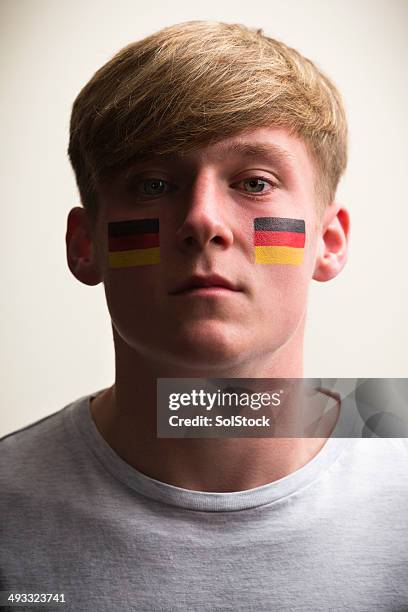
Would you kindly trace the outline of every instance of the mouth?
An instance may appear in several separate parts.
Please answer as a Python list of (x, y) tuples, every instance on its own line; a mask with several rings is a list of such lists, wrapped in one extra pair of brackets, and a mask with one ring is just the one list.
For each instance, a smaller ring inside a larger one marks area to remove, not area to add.
[(187, 289), (183, 291), (178, 293), (177, 295), (190, 296), (218, 296), (235, 293), (231, 290), (224, 287), (216, 286), (212, 286), (210, 287), (194, 287), (190, 289)]
[(169, 294), (173, 295), (196, 296), (221, 296), (236, 293), (242, 290), (239, 288), (230, 281), (218, 275), (202, 276), (196, 275), (191, 277)]

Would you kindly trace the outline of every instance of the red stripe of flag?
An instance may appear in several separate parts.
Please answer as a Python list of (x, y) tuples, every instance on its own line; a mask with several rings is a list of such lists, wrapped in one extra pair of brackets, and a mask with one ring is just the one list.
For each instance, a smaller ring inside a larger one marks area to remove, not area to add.
[(305, 233), (293, 232), (255, 231), (255, 235), (254, 246), (281, 246), (304, 247), (305, 241)]
[(122, 251), (155, 247), (159, 246), (159, 233), (146, 233), (144, 234), (137, 234), (126, 236), (109, 236), (109, 251)]

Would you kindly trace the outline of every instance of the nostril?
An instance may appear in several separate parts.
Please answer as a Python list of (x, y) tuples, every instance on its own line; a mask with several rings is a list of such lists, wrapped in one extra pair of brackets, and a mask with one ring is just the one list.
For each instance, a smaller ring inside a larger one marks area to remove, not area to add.
[(223, 241), (223, 240), (220, 236), (216, 236), (211, 240), (217, 243), (218, 244), (222, 243)]

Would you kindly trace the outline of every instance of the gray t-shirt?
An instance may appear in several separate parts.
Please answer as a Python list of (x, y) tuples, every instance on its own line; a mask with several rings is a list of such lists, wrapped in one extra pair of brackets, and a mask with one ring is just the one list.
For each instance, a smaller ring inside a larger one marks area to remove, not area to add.
[(78, 399), (59, 411), (0, 440), (0, 589), (31, 593), (64, 593), (66, 603), (51, 609), (100, 612), (125, 611), (273, 611), (408, 611), (408, 439), (334, 437), (349, 427), (343, 407), (335, 431), (317, 455), (310, 462), (293, 473), (267, 485), (241, 492), (221, 493), (192, 491), (162, 483), (139, 472), (122, 460), (104, 440), (91, 417), (90, 398), (101, 391)]

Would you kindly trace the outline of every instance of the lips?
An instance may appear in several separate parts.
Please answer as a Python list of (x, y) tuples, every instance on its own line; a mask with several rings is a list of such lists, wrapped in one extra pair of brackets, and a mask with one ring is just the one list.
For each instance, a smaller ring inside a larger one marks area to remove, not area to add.
[(230, 281), (219, 275), (214, 274), (206, 276), (195, 275), (191, 277), (179, 285), (174, 291), (170, 292), (172, 294), (177, 294), (189, 291), (193, 289), (205, 287), (219, 287), (227, 289), (233, 291), (240, 291), (240, 289)]

